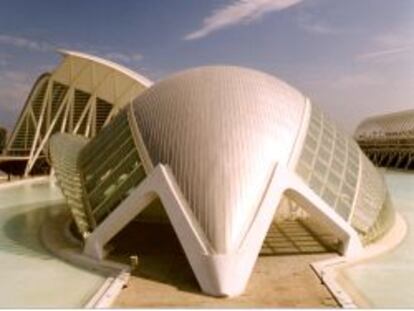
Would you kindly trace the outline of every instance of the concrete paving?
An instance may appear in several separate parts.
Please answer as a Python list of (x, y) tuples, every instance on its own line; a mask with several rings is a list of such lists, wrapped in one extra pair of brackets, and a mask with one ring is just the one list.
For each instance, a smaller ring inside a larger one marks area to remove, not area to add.
[(294, 222), (287, 223), (273, 226), (269, 233), (245, 293), (241, 296), (233, 298), (215, 298), (203, 294), (200, 289), (171, 226), (163, 225), (132, 223), (116, 238), (113, 244), (117, 246), (113, 254), (120, 256), (132, 255), (137, 254), (139, 258), (138, 268), (133, 272), (127, 287), (123, 290), (113, 306), (118, 308), (131, 307), (303, 307), (338, 307), (337, 303), (308, 265), (312, 262), (326, 259), (337, 255), (328, 252), (321, 244), (300, 225)]

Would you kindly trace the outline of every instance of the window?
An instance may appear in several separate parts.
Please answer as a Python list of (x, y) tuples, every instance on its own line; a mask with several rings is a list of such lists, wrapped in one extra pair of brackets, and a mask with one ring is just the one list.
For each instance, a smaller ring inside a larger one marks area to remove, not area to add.
[(324, 201), (342, 217), (347, 220), (349, 216), (355, 198), (357, 181), (360, 164), (359, 161), (360, 152), (357, 145), (338, 130), (332, 122), (326, 118), (318, 108), (312, 107), (311, 117), (307, 135), (305, 141), (296, 170), (296, 172), (309, 186), (314, 192), (321, 196)]

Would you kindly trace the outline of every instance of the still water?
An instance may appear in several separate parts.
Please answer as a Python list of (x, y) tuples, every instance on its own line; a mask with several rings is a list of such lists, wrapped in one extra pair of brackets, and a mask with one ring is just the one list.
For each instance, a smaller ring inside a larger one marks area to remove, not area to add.
[(391, 308), (414, 308), (414, 234), (413, 230), (414, 226), (414, 174), (388, 171), (386, 171), (386, 179), (394, 206), (407, 223), (408, 229), (407, 235), (399, 246), (389, 252), (349, 268), (344, 271), (345, 275), (372, 307)]
[(45, 218), (48, 209), (62, 208), (63, 198), (59, 189), (48, 182), (37, 182), (4, 188), (0, 184), (0, 308), (56, 307), (63, 308), (83, 307), (106, 280), (103, 276), (76, 267), (62, 261), (50, 254), (43, 247), (39, 238), (40, 225)]

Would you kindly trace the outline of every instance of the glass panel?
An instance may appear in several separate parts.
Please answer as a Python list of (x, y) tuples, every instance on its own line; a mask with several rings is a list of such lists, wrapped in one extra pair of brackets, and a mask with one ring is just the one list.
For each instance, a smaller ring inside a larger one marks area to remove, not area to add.
[(328, 150), (325, 149), (327, 148), (320, 148), (318, 155), (318, 158), (321, 158), (324, 162), (328, 163), (330, 162), (331, 154)]
[[(337, 130), (332, 122), (328, 119), (316, 108), (312, 107), (312, 116), (310, 121), (309, 132), (306, 138), (305, 146), (302, 151), (297, 171), (308, 183), (310, 188), (314, 190), (317, 194), (321, 194), (323, 189), (322, 199), (333, 208), (337, 205), (339, 206), (338, 212), (342, 217), (346, 218), (354, 199), (359, 167), (359, 150), (357, 146), (343, 134)], [(321, 137), (314, 138), (320, 133), (322, 129)], [(308, 166), (303, 165), (307, 162)]]
[(302, 161), (310, 166), (314, 165), (313, 164), (314, 157), (314, 153), (311, 152), (308, 148), (304, 148), (302, 155)]
[(311, 189), (315, 191), (315, 192), (319, 194), (321, 190), (323, 183), (316, 175), (313, 175), (311, 178), (310, 183), (309, 185)]
[(347, 218), (350, 212), (350, 207), (348, 203), (342, 200), (338, 200), (337, 206), (336, 209), (337, 213), (340, 215), (345, 219)]
[(321, 161), (319, 157), (316, 161), (314, 168), (314, 173), (316, 174), (323, 180), (327, 172), (327, 168), (326, 164)]
[(303, 179), (307, 180), (310, 175), (311, 172), (309, 168), (303, 163), (299, 163), (298, 167), (297, 168), (297, 172), (301, 177), (302, 175)]
[(343, 163), (338, 161), (335, 157), (332, 162), (332, 170), (340, 176), (342, 175), (343, 167)]
[(323, 195), (323, 199), (325, 200), (327, 204), (331, 206), (331, 207), (334, 206), (336, 199), (337, 196), (336, 193), (335, 193), (328, 188), (325, 188)]
[(340, 179), (334, 172), (330, 172), (330, 174), (328, 176), (327, 182), (327, 186), (331, 188), (333, 190), (338, 190), (340, 185), (341, 180)]
[(315, 150), (317, 147), (317, 141), (315, 139), (308, 135), (307, 137), (306, 144), (311, 150)]

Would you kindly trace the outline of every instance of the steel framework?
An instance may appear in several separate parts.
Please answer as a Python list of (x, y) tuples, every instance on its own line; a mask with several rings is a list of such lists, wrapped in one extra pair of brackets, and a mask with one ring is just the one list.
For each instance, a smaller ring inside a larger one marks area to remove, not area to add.
[(21, 170), (21, 174), (27, 176), (35, 171), (42, 172), (48, 167), (47, 153), (49, 137), (57, 132), (62, 132), (76, 134), (88, 137), (94, 137), (122, 107), (133, 100), (137, 95), (150, 86), (152, 82), (132, 71), (112, 62), (94, 56), (72, 51), (60, 51), (64, 57), (60, 65), (53, 72), (42, 74), (36, 82), (30, 94), (7, 144), (0, 162), (13, 161), (22, 163), (17, 171)]
[(372, 117), (365, 120), (359, 125), (355, 133), (355, 137), (361, 148), (374, 164), (378, 166), (399, 168), (404, 169), (414, 169), (414, 110), (409, 110), (396, 113)]

